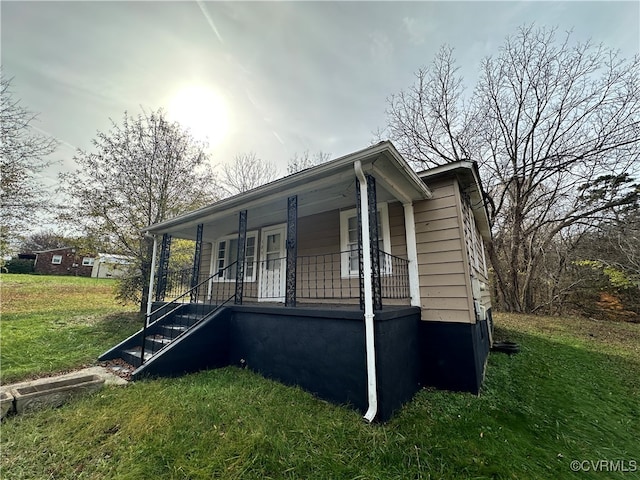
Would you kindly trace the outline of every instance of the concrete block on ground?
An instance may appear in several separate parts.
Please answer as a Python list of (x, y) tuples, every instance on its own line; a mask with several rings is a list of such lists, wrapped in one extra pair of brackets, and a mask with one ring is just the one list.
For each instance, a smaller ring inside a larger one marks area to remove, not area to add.
[(82, 395), (93, 393), (101, 389), (104, 385), (105, 379), (97, 375), (73, 374), (58, 378), (52, 378), (40, 379), (24, 383), (14, 387), (11, 392), (14, 398), (15, 408), (17, 413), (21, 413), (45, 407), (56, 407), (62, 405), (72, 397)]
[(2, 390), (0, 393), (0, 419), (4, 418), (7, 415), (13, 411), (14, 407), (14, 397), (10, 392)]

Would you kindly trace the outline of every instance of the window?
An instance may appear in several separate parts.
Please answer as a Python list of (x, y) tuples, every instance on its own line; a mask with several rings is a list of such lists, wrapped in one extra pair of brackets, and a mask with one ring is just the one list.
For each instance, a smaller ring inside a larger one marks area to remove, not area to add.
[[(359, 275), (358, 242), (358, 232), (357, 209), (353, 209), (340, 212), (340, 233), (342, 258), (341, 259), (341, 273), (342, 277), (351, 277)], [(386, 203), (382, 203), (378, 205), (378, 225), (379, 241), (378, 246), (380, 250), (389, 253), (391, 244), (388, 215), (388, 207)], [(381, 273), (390, 274), (390, 262), (381, 261)]]
[(85, 266), (93, 266), (94, 264), (94, 258), (88, 257), (84, 257), (82, 261), (82, 265)]
[[(237, 261), (237, 256), (238, 240), (237, 235), (220, 238), (216, 243), (215, 255), (214, 256), (211, 274), (218, 272), (223, 272), (221, 277), (216, 277), (214, 281), (230, 281), (234, 279), (236, 271), (235, 268), (226, 268)], [(247, 235), (245, 253), (245, 263), (244, 274), (246, 283), (255, 281), (256, 259), (257, 232), (248, 232)]]
[(62, 255), (53, 255), (52, 258), (51, 263), (54, 264), (58, 265), (62, 263)]

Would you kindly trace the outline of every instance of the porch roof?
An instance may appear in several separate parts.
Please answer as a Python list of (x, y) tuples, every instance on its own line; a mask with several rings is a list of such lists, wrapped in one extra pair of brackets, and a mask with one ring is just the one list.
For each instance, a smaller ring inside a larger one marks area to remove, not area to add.
[(356, 202), (354, 163), (359, 160), (364, 171), (373, 175), (376, 180), (378, 202), (400, 201), (404, 203), (432, 197), (430, 190), (406, 162), (390, 142), (386, 141), (367, 148), (285, 177), (238, 195), (224, 199), (205, 207), (148, 227), (143, 231), (152, 234), (168, 233), (178, 238), (195, 239), (197, 224), (204, 224), (203, 239), (211, 241), (222, 236), (237, 232), (239, 211), (247, 210), (248, 230), (285, 222), (287, 217), (287, 196), (298, 195), (298, 216), (302, 217), (330, 210), (353, 208)]

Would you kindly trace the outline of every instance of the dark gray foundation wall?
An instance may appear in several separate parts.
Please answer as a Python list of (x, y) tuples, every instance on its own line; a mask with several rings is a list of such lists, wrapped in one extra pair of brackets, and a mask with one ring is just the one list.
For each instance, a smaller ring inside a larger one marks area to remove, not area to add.
[(446, 322), (420, 322), (420, 353), (422, 361), (421, 383), (441, 389), (479, 393), (483, 381), (486, 362), (489, 351), (488, 321), (484, 320), (474, 324)]
[[(298, 308), (284, 308), (244, 306), (234, 307), (229, 326), (230, 338), (230, 363), (249, 367), (267, 377), (292, 385), (298, 385), (319, 397), (338, 404), (349, 404), (364, 413), (368, 407), (367, 376), (363, 312), (342, 310)], [(415, 394), (419, 387), (418, 336), (419, 308), (407, 307), (377, 312), (374, 318), (378, 391), (378, 420), (385, 421)]]
[[(353, 309), (319, 307), (285, 308), (278, 306), (227, 306), (221, 314), (200, 326), (149, 365), (147, 374), (165, 376), (230, 365), (245, 366), (268, 377), (290, 385), (297, 385), (319, 397), (337, 404), (350, 405), (364, 413), (368, 407), (365, 331), (362, 311)], [(420, 310), (416, 307), (399, 307), (376, 312), (374, 319), (378, 392), (378, 420), (386, 421), (423, 386), (432, 386), (443, 389), (478, 393), (482, 384), (489, 347), (488, 322), (479, 322), (475, 324), (420, 321)]]

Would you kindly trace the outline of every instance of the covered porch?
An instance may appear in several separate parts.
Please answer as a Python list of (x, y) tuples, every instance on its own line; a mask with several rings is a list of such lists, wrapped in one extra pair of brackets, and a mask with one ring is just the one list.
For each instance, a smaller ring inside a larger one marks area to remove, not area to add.
[[(429, 190), (394, 150), (385, 143), (296, 174), (163, 223), (149, 227), (147, 234), (152, 236), (159, 260), (153, 269), (149, 301), (189, 302), (219, 305), (231, 302), (235, 304), (268, 303), (289, 307), (311, 305), (356, 306), (364, 311), (368, 300), (374, 311), (398, 305), (421, 305), (417, 262), (415, 230), (412, 203), (430, 196)], [(192, 268), (180, 271), (168, 271), (172, 237), (195, 241), (195, 251)], [(355, 167), (360, 169), (360, 179)]]

